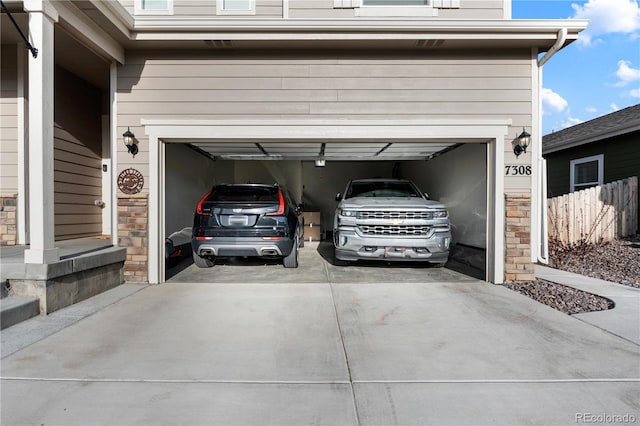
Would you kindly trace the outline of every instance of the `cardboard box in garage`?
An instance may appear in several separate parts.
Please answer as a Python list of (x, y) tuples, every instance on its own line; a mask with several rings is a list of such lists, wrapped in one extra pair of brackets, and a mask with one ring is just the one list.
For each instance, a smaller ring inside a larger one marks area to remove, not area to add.
[(320, 241), (321, 239), (321, 233), (320, 231), (321, 229), (319, 225), (305, 225), (304, 228), (304, 241), (307, 242)]
[(320, 213), (321, 212), (303, 212), (304, 225), (306, 226), (310, 226), (311, 225), (320, 227), (321, 222)]

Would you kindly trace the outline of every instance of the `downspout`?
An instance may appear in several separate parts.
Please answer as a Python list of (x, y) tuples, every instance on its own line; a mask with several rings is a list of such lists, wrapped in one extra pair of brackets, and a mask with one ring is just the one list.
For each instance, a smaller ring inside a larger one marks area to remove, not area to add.
[[(548, 253), (548, 221), (547, 188), (547, 177), (546, 162), (542, 155), (542, 147), (540, 147), (537, 160), (538, 162), (539, 178), (538, 185), (539, 191), (538, 195), (539, 199), (540, 219), (539, 225), (540, 229), (541, 245), (537, 257), (539, 263), (548, 264), (549, 260)], [(542, 68), (545, 63), (563, 47), (566, 41), (568, 32), (567, 28), (563, 28), (558, 31), (556, 42), (554, 44), (538, 62), (538, 67), (540, 75), (542, 75)], [(541, 87), (542, 78), (539, 78)]]
[(567, 28), (563, 28), (558, 31), (556, 43), (552, 46), (538, 62), (538, 66), (541, 68), (553, 55), (563, 47), (566, 41), (568, 32)]

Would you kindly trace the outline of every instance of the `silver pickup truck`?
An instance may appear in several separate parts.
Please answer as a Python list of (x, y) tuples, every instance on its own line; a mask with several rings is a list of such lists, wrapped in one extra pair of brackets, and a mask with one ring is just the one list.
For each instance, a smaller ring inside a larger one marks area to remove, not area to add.
[(350, 181), (344, 194), (336, 194), (336, 201), (340, 201), (334, 217), (333, 234), (336, 260), (351, 261), (361, 259), (381, 259), (387, 261), (425, 261), (441, 267), (447, 262), (451, 237), (449, 218), (445, 205), (427, 198), (412, 181), (395, 179), (366, 179)]

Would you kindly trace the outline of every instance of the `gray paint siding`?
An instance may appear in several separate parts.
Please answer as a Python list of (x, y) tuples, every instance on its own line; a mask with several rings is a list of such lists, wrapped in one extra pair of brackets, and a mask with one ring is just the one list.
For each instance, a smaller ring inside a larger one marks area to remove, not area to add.
[(101, 126), (101, 91), (60, 67), (56, 67), (55, 74), (56, 91), (65, 95), (56, 97), (54, 124), (54, 184), (55, 236), (56, 240), (102, 235), (102, 210), (93, 203), (102, 199), (102, 180), (101, 159), (102, 155)]
[[(504, 0), (460, 0), (460, 8), (438, 8), (438, 16), (432, 19), (504, 19)], [(334, 8), (334, 0), (289, 0), (289, 18), (294, 19), (323, 18), (335, 19), (344, 18), (357, 18), (354, 8)], [(216, 7), (216, 0), (173, 0), (173, 17), (197, 16), (222, 19), (251, 18), (245, 15), (225, 15), (217, 16)], [(282, 0), (256, 0), (256, 18), (275, 18), (284, 16)], [(135, 11), (135, 0), (120, 0), (121, 4), (133, 15)]]
[(17, 83), (17, 49), (15, 45), (2, 45), (0, 52), (0, 163), (0, 194), (12, 194), (18, 192), (18, 116)]
[[(250, 55), (241, 57), (237, 55), (203, 59), (200, 52), (191, 54), (130, 54), (125, 65), (118, 70), (118, 126), (123, 129), (129, 126), (142, 141), (146, 134), (139, 124), (142, 118), (226, 119), (231, 118), (389, 118), (511, 118), (516, 129), (531, 125), (531, 60), (528, 52), (484, 55), (478, 52), (453, 55), (428, 53), (416, 54), (320, 54), (316, 56), (297, 54)], [(119, 162), (129, 163), (127, 156), (119, 156)], [(141, 143), (141, 150), (148, 150), (148, 144)]]
[[(604, 184), (634, 176), (640, 177), (640, 131), (620, 136), (544, 155), (547, 161), (547, 190), (549, 198), (566, 194), (570, 192), (570, 160), (604, 154)], [(637, 206), (640, 212), (640, 199)]]

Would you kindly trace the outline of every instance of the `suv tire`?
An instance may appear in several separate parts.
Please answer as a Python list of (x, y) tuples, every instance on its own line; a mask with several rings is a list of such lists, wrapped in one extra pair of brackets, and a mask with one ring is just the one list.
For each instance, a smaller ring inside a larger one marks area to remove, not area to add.
[(285, 268), (297, 268), (299, 263), (299, 236), (296, 234), (294, 241), (293, 247), (290, 254), (283, 258), (283, 264)]

